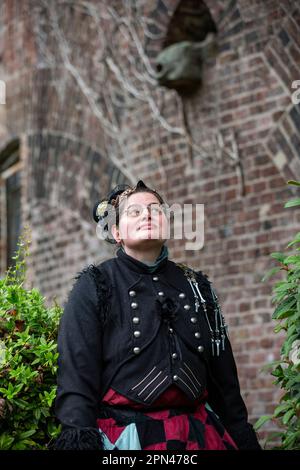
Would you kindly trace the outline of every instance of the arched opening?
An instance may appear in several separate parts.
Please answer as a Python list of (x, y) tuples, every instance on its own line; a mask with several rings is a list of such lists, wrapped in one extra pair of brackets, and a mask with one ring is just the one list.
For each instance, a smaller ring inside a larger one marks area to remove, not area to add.
[(204, 40), (209, 33), (217, 33), (217, 27), (205, 2), (197, 0), (185, 0), (180, 2), (175, 10), (168, 27), (167, 33), (163, 45), (164, 48), (178, 42), (185, 41), (200, 42)]
[(11, 266), (15, 266), (15, 261), (13, 258), (17, 249), (17, 245), (21, 231), (21, 163), (19, 153), (19, 140), (15, 140), (7, 145), (0, 155), (0, 241), (0, 249), (1, 273), (3, 273)]
[(156, 59), (156, 77), (160, 85), (172, 89), (176, 89), (179, 94), (190, 94), (197, 90), (202, 81), (203, 71), (204, 64), (214, 58), (217, 52), (217, 42), (216, 40), (217, 28), (209, 9), (203, 1), (190, 0), (180, 1), (174, 12), (169, 23), (165, 38), (162, 44), (162, 49)]

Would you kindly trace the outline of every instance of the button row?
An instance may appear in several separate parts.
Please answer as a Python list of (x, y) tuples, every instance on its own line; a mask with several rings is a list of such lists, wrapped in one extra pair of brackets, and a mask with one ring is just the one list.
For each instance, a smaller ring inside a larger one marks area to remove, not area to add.
[[(198, 321), (197, 317), (194, 316), (190, 318), (191, 323), (196, 324)], [(198, 352), (202, 353), (204, 351), (204, 347), (201, 345), (200, 344), (197, 348)], [(197, 339), (200, 339), (201, 337), (201, 333), (198, 331), (194, 333), (194, 334)], [(187, 295), (183, 292), (182, 291), (179, 295), (179, 298), (184, 299), (186, 296)], [(184, 305), (184, 309), (187, 311), (189, 311), (191, 307), (189, 304), (185, 304), (187, 305)], [(176, 380), (178, 379), (177, 376), (174, 376), (173, 379)]]
[[(139, 338), (141, 336), (141, 332), (139, 330), (135, 330), (133, 334), (135, 338)], [(132, 322), (136, 325), (140, 323), (140, 318), (138, 317), (133, 317)], [(136, 302), (131, 302), (131, 306), (134, 310), (138, 308), (138, 303)], [(129, 291), (129, 296), (131, 297), (135, 297), (136, 295), (136, 291), (132, 290)], [(136, 346), (133, 350), (134, 354), (139, 354), (140, 352), (140, 348)], [(197, 347), (198, 352), (202, 353), (204, 351), (204, 347), (201, 345)], [(179, 298), (184, 299), (187, 295), (183, 292), (179, 293)], [(191, 317), (190, 320), (193, 324), (197, 323), (197, 317)], [(199, 331), (195, 332), (195, 336), (198, 340), (201, 336), (201, 333)], [(186, 311), (190, 310), (190, 306), (191, 305), (187, 304), (183, 306)], [(165, 295), (163, 291), (159, 291), (158, 296), (162, 297)], [(172, 358), (175, 359), (177, 358), (177, 353), (172, 353)], [(153, 276), (153, 281), (157, 281), (159, 280), (158, 276)], [(170, 328), (169, 327), (169, 331), (172, 335), (174, 329)], [(173, 376), (174, 380), (177, 380), (177, 376)]]
[[(136, 291), (132, 290), (129, 291), (129, 296), (132, 297), (136, 297)], [(184, 292), (181, 292), (178, 296), (183, 299), (187, 296), (186, 295)], [(188, 310), (192, 307), (188, 304), (187, 304), (183, 306), (185, 310)], [(131, 306), (134, 308), (136, 308), (138, 303), (132, 302)], [(165, 295), (163, 291), (159, 291), (158, 294), (161, 297)], [(158, 277), (156, 276), (152, 278), (156, 281), (158, 280)]]

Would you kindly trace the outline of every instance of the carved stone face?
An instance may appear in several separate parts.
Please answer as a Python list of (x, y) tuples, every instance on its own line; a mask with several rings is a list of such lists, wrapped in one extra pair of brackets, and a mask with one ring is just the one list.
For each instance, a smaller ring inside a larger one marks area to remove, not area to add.
[(194, 88), (201, 85), (203, 64), (207, 59), (216, 55), (216, 43), (214, 34), (208, 34), (205, 40), (201, 42), (196, 42), (184, 41), (173, 44), (162, 51), (158, 56), (156, 60), (156, 79), (160, 85), (180, 90), (189, 87)]

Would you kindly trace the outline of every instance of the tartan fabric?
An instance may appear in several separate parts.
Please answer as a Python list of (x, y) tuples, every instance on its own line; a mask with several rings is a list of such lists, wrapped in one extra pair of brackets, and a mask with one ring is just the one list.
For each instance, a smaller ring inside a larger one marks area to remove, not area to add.
[(100, 432), (104, 440), (104, 446), (106, 450), (237, 450), (237, 446), (215, 414), (206, 403), (207, 394), (204, 394), (201, 400), (191, 402), (180, 389), (175, 386), (170, 386), (152, 405), (151, 410), (138, 403), (133, 402), (111, 389), (107, 393), (103, 399), (103, 408), (97, 423)]

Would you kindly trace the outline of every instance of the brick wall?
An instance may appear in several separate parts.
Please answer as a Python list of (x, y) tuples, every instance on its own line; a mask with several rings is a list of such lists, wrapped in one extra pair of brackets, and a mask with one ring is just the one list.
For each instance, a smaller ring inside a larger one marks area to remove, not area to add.
[[(37, 7), (41, 2), (20, 2), (8, 0), (1, 5), (0, 34), (0, 77), (7, 83), (7, 105), (0, 107), (0, 138), (3, 147), (13, 139), (21, 138), (23, 161), (23, 222), (29, 222), (32, 228), (33, 242), (28, 281), (41, 289), (49, 300), (55, 296), (63, 302), (72, 283), (72, 278), (84, 265), (113, 256), (114, 249), (97, 240), (90, 216), (90, 201), (104, 194), (114, 181), (135, 182), (139, 177), (162, 192), (168, 202), (205, 203), (205, 245), (199, 252), (184, 251), (182, 241), (174, 240), (169, 243), (171, 259), (187, 263), (208, 273), (215, 284), (229, 325), (243, 392), (252, 422), (263, 413), (270, 413), (279, 396), (268, 373), (259, 373), (262, 364), (278, 357), (280, 340), (273, 332), (271, 297), (271, 283), (261, 283), (262, 276), (273, 264), (269, 256), (272, 251), (281, 251), (299, 228), (300, 217), (296, 210), (283, 209), (284, 202), (294, 194), (286, 184), (287, 179), (300, 179), (300, 107), (291, 102), (292, 82), (300, 78), (300, 8), (297, 1), (223, 1), (207, 0), (205, 4), (217, 29), (219, 51), (216, 59), (205, 65), (202, 86), (193, 96), (180, 97), (175, 91), (157, 87), (151, 80), (146, 88), (152, 100), (144, 96), (139, 75), (135, 74), (128, 57), (135, 59), (136, 71), (145, 72), (145, 64), (127, 29), (116, 28), (114, 21), (102, 20), (103, 29), (81, 11), (66, 10), (61, 26), (72, 48), (71, 60), (83, 78), (86, 89), (81, 88), (74, 71), (65, 68), (46, 12)], [(137, 22), (136, 33), (153, 68), (156, 55), (166, 43), (173, 41), (184, 14), (183, 3), (171, 0), (143, 2), (143, 16), (147, 19), (148, 33)], [(232, 149), (233, 138), (237, 146), (239, 165), (235, 166), (228, 154)], [(128, 14), (120, 2), (108, 2), (123, 19)], [(227, 154), (211, 143), (217, 134), (222, 135)], [(113, 57), (123, 80), (100, 55), (105, 50), (106, 58)], [(204, 3), (192, 1), (188, 4), (196, 13)], [(91, 97), (86, 90), (92, 90), (96, 96)]]

